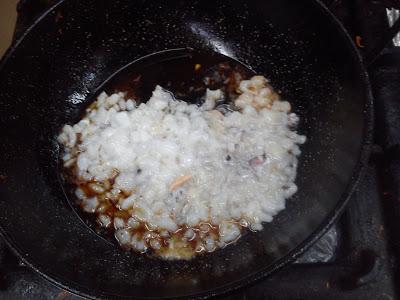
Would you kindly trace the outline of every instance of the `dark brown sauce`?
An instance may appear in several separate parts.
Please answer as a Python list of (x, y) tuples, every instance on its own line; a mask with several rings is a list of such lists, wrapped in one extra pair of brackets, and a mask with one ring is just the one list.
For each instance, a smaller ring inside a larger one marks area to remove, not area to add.
[[(78, 213), (85, 222), (88, 225), (97, 233), (108, 240), (119, 245), (126, 250), (132, 249), (132, 247), (122, 245), (118, 243), (115, 235), (114, 218), (121, 218), (126, 224), (131, 217), (135, 215), (136, 208), (132, 208), (128, 210), (122, 210), (118, 205), (119, 201), (131, 196), (122, 192), (118, 193), (118, 200), (110, 200), (106, 195), (111, 189), (106, 190), (101, 194), (95, 192), (90, 188), (90, 184), (97, 184), (104, 185), (104, 183), (92, 180), (87, 182), (77, 179), (76, 175), (76, 167), (69, 169), (65, 169), (64, 173), (66, 178), (67, 186), (70, 197), (75, 199), (74, 205), (77, 209)], [(169, 250), (168, 246), (172, 238), (177, 242), (184, 240), (184, 235), (187, 230), (192, 230), (195, 234), (195, 238), (185, 240), (183, 249), (176, 249), (181, 257), (191, 258), (195, 253), (213, 252), (216, 248), (211, 251), (207, 251), (204, 247), (199, 249), (199, 247), (205, 235), (212, 235), (219, 238), (219, 227), (207, 222), (203, 222), (193, 227), (189, 227), (185, 225), (180, 227), (174, 233), (169, 233), (168, 237), (161, 236), (161, 231), (156, 229), (152, 229), (149, 224), (139, 221), (139, 227), (128, 229), (132, 236), (137, 235), (141, 240), (146, 233), (152, 232), (158, 235), (158, 240), (161, 245), (161, 249), (155, 250), (148, 246), (150, 241), (146, 240), (147, 250), (142, 252), (149, 254), (156, 254), (161, 256), (165, 256)], [(77, 198), (74, 193), (77, 188), (81, 189), (87, 198), (96, 196), (101, 204), (97, 208), (94, 213), (89, 213), (84, 211), (82, 201)], [(104, 227), (99, 220), (100, 215), (107, 215), (111, 221), (109, 226)], [(239, 223), (236, 219), (229, 221), (238, 225), (242, 232), (238, 238), (228, 244), (234, 243), (248, 228)]]

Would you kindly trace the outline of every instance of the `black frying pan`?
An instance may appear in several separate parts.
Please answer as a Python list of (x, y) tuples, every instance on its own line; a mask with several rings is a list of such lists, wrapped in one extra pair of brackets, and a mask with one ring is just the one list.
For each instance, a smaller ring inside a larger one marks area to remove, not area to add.
[[(372, 128), (372, 101), (367, 75), (355, 46), (340, 24), (318, 1), (271, 0), (265, 1), (202, 1), (62, 0), (36, 22), (8, 53), (0, 64), (0, 130), (1, 134), (0, 153), (0, 229), (7, 242), (28, 265), (53, 282), (73, 292), (93, 298), (136, 298), (197, 296), (205, 297), (229, 291), (269, 274), (294, 258), (317, 239), (342, 211), (366, 163)], [(87, 105), (94, 100), (92, 96), (109, 76), (127, 64), (151, 53), (177, 48), (220, 53), (239, 61), (255, 72), (267, 76), (283, 98), (291, 102), (302, 120), (298, 130), (309, 138), (303, 147), (297, 181), (299, 192), (287, 202), (287, 208), (260, 232), (245, 235), (237, 243), (217, 252), (187, 261), (167, 261), (124, 251), (96, 234), (78, 218), (65, 196), (59, 179), (58, 160), (59, 150), (55, 138), (63, 124), (75, 121)]]

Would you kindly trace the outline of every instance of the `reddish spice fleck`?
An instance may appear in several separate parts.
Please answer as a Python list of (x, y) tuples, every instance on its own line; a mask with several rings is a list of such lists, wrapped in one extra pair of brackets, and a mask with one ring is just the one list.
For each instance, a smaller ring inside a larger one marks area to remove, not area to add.
[(362, 43), (362, 37), (357, 35), (355, 39), (356, 43), (356, 44), (359, 48), (363, 48), (365, 47)]
[(57, 23), (64, 18), (61, 12), (58, 12), (55, 18), (55, 22)]
[(137, 84), (140, 82), (142, 75), (140, 74), (136, 76), (131, 80), (132, 83), (136, 85)]
[(70, 293), (67, 291), (63, 290), (53, 299), (56, 300), (63, 300), (67, 298), (68, 296), (69, 298)]
[(390, 198), (392, 196), (390, 192), (384, 191), (383, 194), (384, 198)]

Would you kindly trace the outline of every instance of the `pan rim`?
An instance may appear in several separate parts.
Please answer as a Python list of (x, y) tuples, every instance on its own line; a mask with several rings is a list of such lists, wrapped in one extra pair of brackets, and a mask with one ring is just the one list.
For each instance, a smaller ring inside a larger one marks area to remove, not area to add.
[[(195, 294), (176, 297), (173, 299), (204, 299), (233, 292), (258, 281), (268, 276), (297, 258), (316, 242), (331, 226), (343, 212), (356, 189), (359, 182), (365, 175), (367, 166), (371, 151), (371, 145), (373, 141), (374, 125), (373, 97), (368, 74), (361, 55), (352, 39), (342, 23), (333, 14), (321, 0), (310, 0), (317, 9), (319, 9), (336, 28), (346, 46), (352, 54), (352, 58), (357, 68), (357, 72), (360, 76), (360, 81), (364, 87), (363, 92), (365, 100), (364, 107), (364, 125), (361, 146), (356, 165), (353, 170), (351, 178), (348, 183), (344, 192), (334, 208), (312, 234), (285, 256), (279, 259), (263, 269), (238, 280), (224, 285), (216, 289), (210, 290)], [(172, 299), (169, 297), (147, 297), (143, 298), (137, 297), (116, 295), (97, 291), (98, 295), (94, 295), (91, 291), (75, 282), (72, 283), (65, 279), (59, 279), (57, 275), (42, 271), (40, 266), (39, 268), (29, 261), (29, 255), (24, 256), (21, 250), (0, 224), (0, 234), (7, 245), (18, 258), (30, 268), (42, 277), (54, 285), (79, 296), (93, 299)], [(19, 46), (36, 26), (41, 22), (60, 5), (67, 0), (59, 0), (41, 14), (10, 47), (0, 61), (0, 73)]]

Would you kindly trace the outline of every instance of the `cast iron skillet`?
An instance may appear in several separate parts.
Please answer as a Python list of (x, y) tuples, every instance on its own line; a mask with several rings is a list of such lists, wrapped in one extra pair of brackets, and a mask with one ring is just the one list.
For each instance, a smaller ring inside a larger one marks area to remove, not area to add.
[[(319, 1), (297, 1), (291, 0), (245, 1), (223, 0), (211, 1), (67, 0), (61, 1), (36, 22), (8, 53), (0, 66), (0, 130), (2, 138), (0, 145), (0, 229), (7, 242), (26, 263), (52, 282), (75, 293), (93, 298), (207, 297), (233, 290), (269, 274), (294, 258), (315, 241), (336, 218), (343, 209), (366, 163), (372, 128), (372, 100), (366, 73), (356, 48), (340, 24)], [(287, 208), (260, 232), (248, 234), (226, 249), (188, 261), (165, 261), (124, 251), (97, 235), (79, 220), (63, 194), (57, 167), (59, 150), (55, 138), (64, 123), (72, 123), (92, 100), (91, 96), (109, 76), (128, 63), (155, 52), (177, 48), (221, 53), (241, 62), (257, 73), (266, 75), (284, 98), (290, 101), (301, 120), (299, 131), (309, 139), (302, 149), (297, 181), (299, 192), (287, 202)]]

